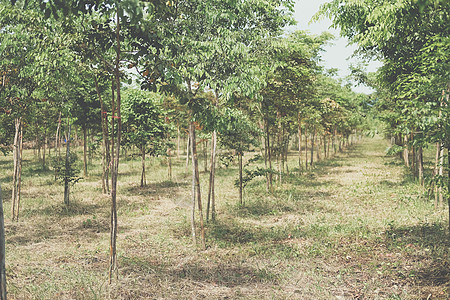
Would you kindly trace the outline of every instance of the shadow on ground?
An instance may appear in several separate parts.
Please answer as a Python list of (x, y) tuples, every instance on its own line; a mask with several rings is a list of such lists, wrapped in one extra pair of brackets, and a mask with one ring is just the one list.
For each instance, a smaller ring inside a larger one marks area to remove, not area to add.
[(446, 228), (448, 224), (438, 223), (432, 224), (424, 224), (413, 226), (403, 226), (397, 227), (392, 224), (390, 229), (386, 231), (385, 238), (386, 246), (390, 249), (402, 249), (406, 254), (407, 259), (413, 261), (411, 263), (415, 280), (418, 286), (431, 287), (437, 288), (447, 294), (439, 294), (444, 298), (450, 296), (450, 238)]

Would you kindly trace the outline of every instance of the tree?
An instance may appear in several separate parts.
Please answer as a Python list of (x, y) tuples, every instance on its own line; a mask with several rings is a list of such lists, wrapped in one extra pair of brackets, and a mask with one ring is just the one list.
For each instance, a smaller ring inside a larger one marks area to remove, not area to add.
[[(385, 98), (391, 111), (389, 122), (392, 127), (391, 132), (396, 138), (397, 144), (401, 145), (407, 136), (413, 152), (413, 173), (418, 176), (420, 182), (423, 183), (423, 169), (422, 148), (429, 142), (438, 142), (448, 149), (449, 143), (449, 133), (446, 125), (449, 121), (444, 118), (446, 107), (440, 105), (441, 91), (447, 91), (449, 83), (449, 36), (450, 30), (448, 26), (450, 2), (441, 0), (428, 0), (412, 1), (400, 0), (395, 2), (366, 0), (362, 1), (335, 0), (322, 6), (319, 15), (325, 15), (332, 18), (334, 26), (341, 28), (341, 34), (349, 38), (350, 42), (358, 45), (358, 52), (370, 57), (378, 57), (383, 59), (384, 64), (379, 73), (378, 80), (380, 84), (387, 93)], [(450, 180), (445, 184), (450, 187)]]
[(251, 121), (247, 116), (240, 111), (235, 109), (225, 108), (220, 119), (220, 126), (218, 126), (218, 130), (221, 144), (228, 148), (236, 151), (239, 159), (239, 203), (242, 207), (244, 205), (243, 198), (243, 160), (244, 152), (250, 150), (250, 146), (258, 146), (258, 141), (256, 138), (259, 134), (259, 130)]
[(166, 147), (165, 142), (167, 138), (168, 130), (168, 125), (165, 121), (162, 110), (157, 103), (161, 97), (155, 93), (132, 89), (127, 89), (124, 94), (123, 105), (124, 143), (135, 146), (141, 151), (142, 165), (141, 181), (140, 182), (141, 187), (146, 186), (145, 171), (145, 154), (148, 153), (153, 156), (163, 153)]

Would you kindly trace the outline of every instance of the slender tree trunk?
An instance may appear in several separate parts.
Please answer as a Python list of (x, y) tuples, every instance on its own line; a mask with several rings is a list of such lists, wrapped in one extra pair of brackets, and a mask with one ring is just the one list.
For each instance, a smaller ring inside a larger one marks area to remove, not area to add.
[(320, 161), (321, 159), (321, 151), (322, 143), (322, 139), (319, 133), (317, 136), (318, 137), (317, 141), (318, 139), (317, 149), (316, 153), (317, 161)]
[(172, 178), (172, 161), (171, 152), (171, 148), (168, 148), (167, 152), (168, 164), (168, 175), (170, 181)]
[(191, 122), (190, 127), (191, 142), (192, 162), (192, 167), (194, 168), (195, 180), (195, 185), (196, 195), (198, 207), (200, 218), (200, 228), (202, 243), (202, 249), (206, 251), (205, 233), (203, 217), (202, 205), (201, 198), (201, 193), (199, 177), (198, 160), (196, 145), (196, 143), (195, 126), (193, 122)]
[(308, 136), (307, 127), (305, 127), (305, 170), (309, 169), (308, 168)]
[(314, 150), (315, 142), (314, 144), (315, 138), (315, 130), (314, 128), (312, 133), (311, 140), (311, 150), (310, 165), (312, 169), (314, 165)]
[(42, 168), (45, 169), (46, 165), (46, 158), (47, 142), (47, 132), (46, 127), (47, 127), (44, 121), (44, 138), (43, 149), (43, 153)]
[[(439, 156), (439, 166), (438, 173), (441, 178), (443, 178), (444, 172), (444, 146), (441, 142), (439, 146), (440, 151)], [(439, 194), (439, 206), (442, 210), (444, 201), (443, 196), (442, 186), (439, 186), (438, 190)]]
[[(60, 158), (60, 139), (61, 121), (61, 112), (59, 112), (57, 130), (56, 129), (55, 140), (55, 144), (54, 153), (56, 158), (59, 164)], [(57, 180), (57, 171), (56, 167), (54, 171), (55, 181)]]
[(404, 144), (403, 157), (405, 164), (408, 168), (410, 167), (409, 160), (409, 156), (408, 141), (408, 137), (406, 134), (404, 137)]
[(418, 174), (419, 184), (423, 186), (424, 184), (424, 175), (423, 156), (423, 149), (422, 147), (418, 147), (417, 154), (417, 158)]
[(143, 144), (141, 147), (141, 167), (142, 165), (141, 179), (140, 186), (142, 187), (146, 186), (146, 182), (145, 167), (145, 147)]
[(7, 298), (6, 279), (6, 266), (5, 259), (6, 255), (5, 246), (5, 230), (4, 223), (3, 202), (1, 188), (0, 186), (0, 299), (2, 300), (6, 300)]
[(272, 165), (271, 149), (270, 140), (270, 136), (269, 125), (267, 121), (267, 146), (268, 156), (269, 170), (270, 170), (268, 174), (269, 188), (270, 191), (272, 191), (273, 185), (272, 186), (273, 182)]
[(286, 171), (286, 175), (289, 176), (289, 172), (288, 157), (289, 145), (290, 141), (290, 137), (288, 134), (287, 139), (284, 149), (284, 160), (286, 165), (285, 169)]
[(70, 147), (71, 129), (71, 125), (69, 121), (69, 117), (67, 117), (68, 130), (66, 142), (66, 151), (65, 164), (64, 185), (64, 202), (66, 206), (69, 206), (69, 198), (70, 190), (69, 179), (70, 163), (69, 165), (70, 159)]
[[(268, 134), (264, 138), (264, 161), (266, 170), (268, 169)], [(266, 191), (269, 192), (270, 190), (269, 175), (267, 172), (266, 177)], [(264, 125), (263, 123), (264, 129), (264, 131), (268, 133), (268, 130), (269, 129), (266, 129), (268, 125), (268, 123), (264, 118)]]
[[(196, 168), (192, 167), (192, 191), (191, 189), (192, 195), (191, 217), (191, 232), (194, 246), (195, 245), (197, 244), (196, 237), (196, 225), (195, 218), (196, 198), (196, 176), (195, 169)], [(190, 139), (192, 128), (191, 130), (192, 124), (189, 124), (189, 133), (187, 141), (188, 147), (189, 147), (190, 143)], [(189, 155), (189, 148), (187, 150), (187, 158)], [(187, 169), (187, 164), (186, 167)]]
[(190, 145), (191, 143), (190, 132), (187, 137), (187, 141), (186, 146), (187, 144), (186, 155), (186, 163), (185, 170), (186, 168), (186, 173), (188, 172), (189, 158), (190, 149), (191, 145)]
[(244, 205), (243, 200), (243, 160), (242, 153), (239, 152), (238, 154), (239, 162), (239, 202), (241, 207)]
[[(116, 41), (117, 49), (116, 53), (115, 70), (114, 70), (116, 90), (117, 91), (115, 107), (112, 107), (116, 109), (117, 115), (116, 117), (114, 109), (113, 112), (112, 119), (117, 118), (117, 130), (116, 153), (116, 157), (112, 157), (112, 173), (111, 200), (111, 221), (110, 244), (110, 253), (109, 276), (110, 284), (114, 273), (116, 278), (118, 277), (117, 260), (117, 253), (116, 248), (118, 224), (117, 219), (117, 186), (119, 162), (122, 125), (121, 118), (121, 110), (120, 65), (121, 50), (120, 41), (120, 25), (119, 8), (116, 15)], [(114, 132), (114, 125), (113, 127), (112, 126)]]
[(21, 118), (15, 118), (15, 133), (13, 151), (13, 160), (14, 164), (13, 177), (12, 196), (11, 207), (12, 213), (11, 217), (13, 221), (18, 221), (19, 215), (20, 202), (21, 190), (21, 177), (22, 157), (23, 135), (22, 123)]
[(88, 176), (87, 169), (87, 146), (88, 142), (87, 137), (87, 128), (85, 124), (82, 126), (83, 136), (83, 173), (84, 177), (86, 177)]
[(210, 208), (210, 204), (212, 206), (211, 208), (212, 212), (211, 213), (211, 217), (212, 221), (215, 221), (215, 183), (214, 185), (215, 177), (215, 171), (216, 149), (216, 131), (214, 130), (212, 134), (211, 145), (211, 149), (210, 170), (209, 187), (207, 207), (206, 220), (208, 222)]
[(208, 163), (207, 152), (208, 143), (206, 139), (203, 144), (203, 148), (204, 164), (204, 172), (206, 173), (208, 171), (207, 167)]
[(19, 143), (18, 143), (20, 127), (19, 129), (19, 119), (15, 119), (15, 132), (13, 148), (13, 161), (14, 167), (13, 165), (12, 190), (11, 212), (11, 217), (14, 222), (16, 214), (17, 190), (17, 186), (18, 168), (18, 161)]
[[(450, 147), (447, 147), (448, 152), (447, 153), (447, 158), (448, 174), (447, 187), (449, 191), (450, 189)], [(447, 196), (448, 207), (449, 217), (449, 232), (450, 230), (450, 196)], [(447, 102), (448, 100), (448, 94), (447, 96)]]
[(332, 136), (328, 135), (327, 150), (327, 157), (329, 158), (331, 157), (330, 153), (331, 137)]
[(337, 151), (336, 145), (336, 141), (335, 141), (337, 133), (337, 129), (335, 128), (333, 133), (332, 140), (332, 146), (334, 153), (335, 155)]
[(302, 131), (300, 118), (300, 114), (299, 113), (298, 124), (298, 158), (299, 174), (301, 174), (302, 170)]
[(180, 155), (180, 126), (178, 121), (177, 123), (177, 159), (179, 159)]
[(41, 153), (41, 143), (40, 138), (37, 132), (36, 138), (36, 142), (38, 149), (38, 158), (40, 162), (42, 158)]

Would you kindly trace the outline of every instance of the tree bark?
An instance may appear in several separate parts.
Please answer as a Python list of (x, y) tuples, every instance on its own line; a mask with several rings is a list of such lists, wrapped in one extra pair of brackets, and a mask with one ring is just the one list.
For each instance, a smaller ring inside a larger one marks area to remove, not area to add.
[(43, 149), (43, 153), (42, 168), (45, 169), (46, 165), (46, 159), (47, 137), (47, 132), (46, 127), (47, 127), (44, 121), (44, 138)]
[(5, 256), (6, 258), (5, 243), (5, 230), (4, 223), (3, 202), (1, 188), (0, 186), (0, 299), (2, 300), (6, 300), (7, 298), (6, 279), (6, 265), (5, 260), (6, 262)]
[(204, 172), (206, 173), (208, 171), (207, 167), (208, 163), (207, 156), (207, 151), (208, 143), (206, 139), (203, 144), (203, 149), (204, 165)]
[(143, 144), (141, 147), (141, 167), (142, 165), (141, 179), (140, 186), (142, 187), (146, 186), (145, 166), (145, 147)]
[(268, 174), (269, 189), (271, 192), (273, 187), (273, 183), (272, 164), (271, 150), (270, 141), (270, 134), (269, 125), (267, 121), (267, 129), (266, 127), (267, 133), (267, 152), (268, 156), (269, 170), (270, 170)]
[(177, 159), (179, 159), (180, 153), (180, 126), (178, 121), (177, 123)]
[(409, 156), (408, 141), (408, 137), (406, 134), (404, 137), (404, 143), (403, 147), (404, 147), (403, 153), (403, 157), (406, 167), (410, 168), (409, 160)]
[(185, 163), (186, 174), (188, 171), (189, 160), (190, 146), (191, 141), (190, 134), (190, 130), (187, 137), (187, 141), (186, 143), (187, 147), (186, 152), (186, 165)]
[(243, 160), (242, 153), (238, 153), (239, 163), (239, 202), (241, 207), (244, 205), (243, 200)]
[(418, 147), (417, 152), (417, 162), (418, 174), (419, 184), (423, 186), (424, 184), (424, 175), (423, 156), (423, 149), (422, 147)]
[(88, 144), (87, 137), (87, 128), (85, 124), (82, 126), (83, 134), (83, 173), (84, 177), (86, 177), (88, 176), (87, 169), (87, 142)]
[(171, 148), (168, 148), (167, 150), (168, 166), (168, 175), (170, 181), (172, 178), (172, 161), (171, 152)]
[(216, 131), (214, 130), (212, 134), (211, 143), (211, 148), (210, 169), (210, 174), (209, 183), (207, 208), (206, 217), (206, 221), (208, 222), (210, 207), (211, 204), (211, 217), (212, 221), (215, 221), (215, 171), (216, 149)]
[[(268, 134), (264, 138), (264, 162), (266, 170), (268, 169)], [(267, 172), (266, 177), (266, 191), (269, 192), (270, 190), (269, 175)], [(263, 123), (264, 131), (268, 133), (268, 131), (266, 129), (268, 125), (266, 120), (264, 118), (264, 125)]]
[(15, 133), (13, 151), (13, 156), (14, 166), (13, 175), (12, 198), (11, 206), (12, 214), (12, 220), (18, 221), (19, 215), (20, 202), (21, 190), (21, 179), (22, 157), (23, 135), (22, 121), (21, 118), (15, 118)]
[(69, 177), (69, 169), (70, 163), (69, 165), (70, 157), (70, 147), (71, 129), (71, 125), (69, 121), (69, 117), (67, 117), (68, 129), (68, 131), (66, 141), (66, 150), (65, 165), (64, 186), (64, 202), (66, 206), (69, 206), (69, 196), (70, 192)]
[[(117, 118), (117, 129), (116, 156), (112, 158), (112, 173), (111, 200), (111, 221), (110, 244), (110, 253), (109, 276), (109, 282), (110, 284), (114, 273), (116, 278), (118, 277), (117, 260), (117, 253), (116, 248), (118, 224), (117, 219), (117, 188), (118, 172), (120, 152), (121, 133), (122, 129), (121, 114), (121, 108), (120, 65), (121, 50), (120, 41), (120, 22), (119, 9), (118, 7), (116, 17), (116, 40), (117, 50), (116, 52), (115, 71), (116, 99), (115, 107), (113, 106), (117, 111), (117, 116), (114, 115), (115, 111), (113, 110), (112, 119)], [(114, 125), (113, 127), (112, 126), (114, 132)]]
[(310, 163), (310, 167), (313, 168), (314, 164), (314, 150), (315, 142), (314, 144), (315, 138), (315, 130), (314, 128), (312, 133), (311, 140), (311, 152)]
[(202, 243), (202, 249), (206, 251), (205, 231), (204, 226), (202, 206), (201, 197), (201, 193), (199, 177), (198, 159), (196, 145), (196, 141), (195, 126), (194, 122), (191, 122), (190, 127), (191, 142), (192, 162), (192, 166), (194, 170), (195, 178), (195, 192), (197, 200), (198, 207), (200, 218), (200, 228)]
[(298, 158), (299, 174), (301, 174), (302, 170), (302, 133), (301, 123), (300, 119), (300, 115), (299, 113), (298, 122)]

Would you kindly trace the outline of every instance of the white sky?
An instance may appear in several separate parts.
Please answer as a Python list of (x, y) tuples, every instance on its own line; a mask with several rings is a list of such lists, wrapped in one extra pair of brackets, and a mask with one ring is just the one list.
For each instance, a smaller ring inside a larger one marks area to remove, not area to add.
[[(347, 46), (348, 42), (346, 38), (341, 38), (337, 29), (329, 28), (331, 25), (331, 20), (324, 18), (320, 21), (308, 25), (313, 15), (319, 10), (320, 5), (331, 1), (323, 0), (296, 0), (294, 16), (298, 23), (295, 27), (288, 29), (291, 30), (306, 30), (313, 34), (319, 34), (325, 31), (332, 33), (336, 38), (333, 42), (333, 44), (326, 47), (324, 54), (322, 52), (323, 64), (327, 69), (334, 68), (338, 68), (340, 77), (344, 77), (350, 74), (348, 67), (351, 63), (355, 64), (358, 60), (351, 57), (356, 47), (352, 45)], [(360, 86), (353, 88), (356, 92), (366, 93), (370, 93), (374, 91), (364, 86)], [(369, 63), (368, 70), (369, 72), (375, 71), (381, 64), (379, 61)]]

